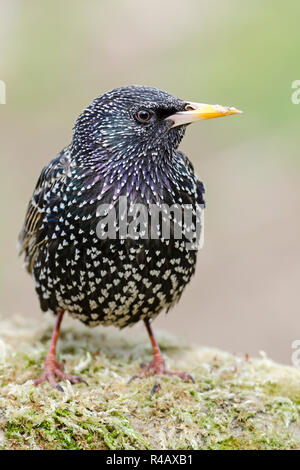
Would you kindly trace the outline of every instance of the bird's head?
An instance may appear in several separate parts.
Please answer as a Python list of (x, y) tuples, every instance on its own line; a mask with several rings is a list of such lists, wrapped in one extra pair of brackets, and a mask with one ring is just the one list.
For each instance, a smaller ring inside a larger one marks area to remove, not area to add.
[(184, 134), (187, 125), (195, 121), (241, 113), (237, 109), (215, 105), (210, 105), (185, 101), (156, 88), (143, 86), (128, 86), (115, 89), (102, 95), (94, 100), (83, 112), (79, 117), (75, 125), (73, 139), (73, 147), (76, 151), (85, 150), (107, 149), (111, 154), (131, 154), (136, 156), (153, 152), (154, 156), (160, 149), (164, 149), (168, 152), (177, 148)]

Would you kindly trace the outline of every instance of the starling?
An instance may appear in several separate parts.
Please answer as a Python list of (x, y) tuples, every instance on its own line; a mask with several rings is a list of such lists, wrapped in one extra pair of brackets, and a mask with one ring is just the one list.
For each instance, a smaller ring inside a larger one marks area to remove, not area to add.
[[(157, 342), (153, 334), (150, 322), (164, 309), (168, 311), (178, 300), (195, 271), (197, 249), (187, 243), (197, 239), (198, 207), (204, 208), (204, 184), (199, 181), (189, 160), (178, 148), (188, 124), (195, 121), (239, 113), (238, 109), (184, 101), (156, 88), (141, 86), (128, 86), (112, 90), (95, 99), (82, 113), (76, 121), (71, 142), (42, 170), (26, 213), (25, 222), (19, 238), (21, 251), (24, 255), (26, 269), (33, 276), (42, 311), (51, 311), (57, 316), (43, 375), (35, 381), (35, 386), (47, 380), (52, 386), (62, 390), (57, 381), (68, 380), (72, 383), (81, 382), (82, 378), (64, 373), (62, 364), (56, 361), (56, 346), (61, 322), (65, 311), (89, 326), (112, 325), (122, 328), (143, 320), (147, 329), (153, 349), (153, 361), (134, 377), (153, 374), (176, 375), (187, 381), (192, 377), (184, 372), (171, 372), (167, 370)], [(174, 209), (189, 207), (193, 216), (184, 218)], [(157, 206), (161, 211), (156, 220), (154, 230), (151, 218)], [(136, 207), (145, 215), (139, 218)], [(163, 228), (169, 222), (169, 232)], [(182, 236), (177, 236), (180, 228)]]

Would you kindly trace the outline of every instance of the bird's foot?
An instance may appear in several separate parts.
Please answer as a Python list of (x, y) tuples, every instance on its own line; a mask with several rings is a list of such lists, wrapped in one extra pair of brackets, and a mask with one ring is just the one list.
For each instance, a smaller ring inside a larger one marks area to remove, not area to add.
[(141, 368), (143, 369), (137, 376), (143, 377), (144, 376), (158, 375), (177, 376), (183, 380), (188, 382), (189, 381), (195, 382), (194, 379), (189, 373), (176, 371), (170, 371), (166, 369), (165, 362), (162, 360), (157, 360), (153, 359), (148, 365), (146, 364), (142, 364)]
[(74, 384), (83, 382), (86, 383), (81, 377), (72, 375), (71, 374), (67, 374), (63, 372), (64, 368), (63, 364), (58, 362), (55, 358), (46, 359), (44, 371), (40, 378), (39, 378), (34, 381), (34, 385), (37, 386), (44, 382), (48, 382), (52, 387), (62, 392), (64, 392), (63, 388), (57, 383), (57, 379), (60, 381), (65, 381), (67, 380)]
[[(184, 372), (170, 371), (166, 369), (165, 363), (162, 358), (157, 359), (155, 358), (148, 364), (141, 364), (142, 371), (134, 375), (129, 381), (129, 383), (136, 379), (147, 377), (154, 375), (160, 376), (164, 375), (169, 376), (177, 376), (186, 382), (190, 381), (195, 383), (194, 377), (188, 373)], [(160, 385), (158, 381), (155, 381), (154, 385), (151, 391), (150, 396), (160, 389)]]

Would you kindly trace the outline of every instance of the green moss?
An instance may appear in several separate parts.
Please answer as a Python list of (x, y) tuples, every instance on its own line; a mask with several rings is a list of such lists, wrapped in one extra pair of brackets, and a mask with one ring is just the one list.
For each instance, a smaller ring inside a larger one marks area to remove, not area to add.
[(40, 375), (50, 336), (52, 320), (46, 317), (37, 326), (27, 320), (18, 319), (0, 324), (1, 337), (0, 376), (0, 447), (7, 449), (169, 449), (292, 449), (300, 446), (300, 397), (299, 393), (300, 373), (298, 369), (277, 364), (266, 358), (245, 360), (245, 358), (210, 349), (182, 346), (182, 342), (164, 335), (158, 337), (169, 367), (189, 371), (195, 376), (195, 383), (184, 383), (176, 377), (164, 377), (160, 379), (161, 388), (151, 399), (149, 394), (154, 382), (154, 377), (133, 381), (128, 386), (128, 379), (138, 371), (140, 363), (150, 360), (151, 352), (146, 337), (129, 339), (125, 332), (108, 333), (99, 329), (88, 329), (77, 322), (68, 319), (63, 325), (59, 354), (68, 371), (82, 375), (89, 385), (62, 383), (65, 390), (63, 394), (46, 384), (34, 388), (32, 380)]
[[(119, 449), (143, 448), (149, 448), (149, 446), (140, 434), (132, 428), (128, 419), (117, 412), (113, 413), (106, 421), (91, 418), (87, 421), (81, 421), (83, 416), (76, 416), (76, 414), (67, 409), (56, 409), (53, 414), (49, 414), (41, 423), (39, 413), (23, 413), (21, 417), (17, 417), (12, 421), (6, 422), (6, 436), (11, 442), (15, 442), (15, 447), (20, 448), (27, 447), (27, 442), (33, 442), (37, 443), (42, 440), (45, 444), (45, 448), (55, 448), (73, 450), (85, 449), (88, 447), (92, 448), (105, 447), (112, 450)], [(85, 437), (85, 443), (81, 442), (84, 435)], [(18, 440), (18, 444), (14, 441)]]

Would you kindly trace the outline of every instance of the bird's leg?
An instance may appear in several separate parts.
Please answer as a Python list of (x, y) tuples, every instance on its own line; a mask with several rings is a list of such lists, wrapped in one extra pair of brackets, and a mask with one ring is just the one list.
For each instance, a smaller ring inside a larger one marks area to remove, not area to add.
[[(189, 374), (185, 372), (179, 372), (167, 371), (164, 360), (158, 344), (156, 340), (149, 320), (145, 318), (144, 322), (149, 335), (153, 351), (153, 359), (149, 365), (142, 365), (143, 371), (133, 376), (131, 380), (138, 378), (146, 377), (152, 375), (166, 375), (171, 376), (175, 375), (186, 381), (194, 381), (193, 377)], [(159, 388), (159, 384), (155, 383), (151, 393), (151, 395)]]
[(59, 334), (60, 328), (61, 323), (63, 318), (64, 312), (63, 310), (59, 310), (57, 314), (57, 319), (53, 331), (49, 350), (45, 361), (44, 370), (42, 376), (34, 381), (34, 385), (37, 386), (43, 382), (48, 381), (51, 386), (58, 389), (60, 391), (64, 391), (62, 387), (58, 385), (56, 379), (61, 380), (69, 380), (72, 384), (85, 381), (79, 377), (64, 373), (64, 365), (56, 360), (56, 346)]
[(147, 319), (148, 320), (144, 320), (145, 325), (150, 339), (153, 351), (153, 359), (148, 366), (144, 367), (144, 369), (148, 371), (149, 375), (152, 374), (163, 374), (165, 371), (165, 362), (164, 360), (157, 341), (155, 337), (149, 320)]

